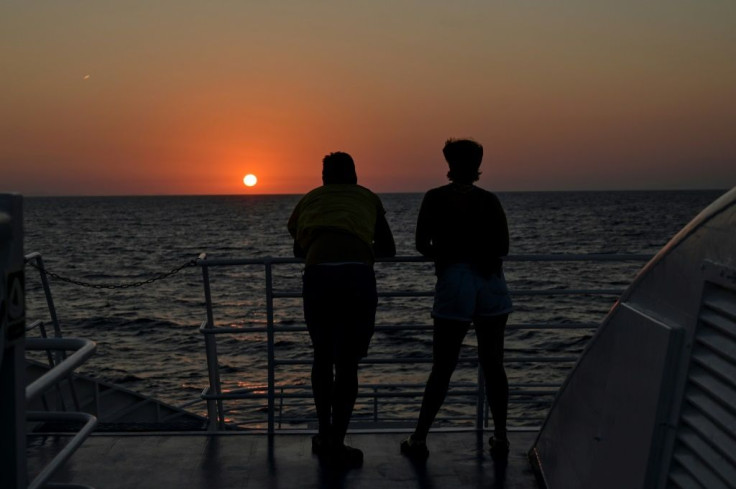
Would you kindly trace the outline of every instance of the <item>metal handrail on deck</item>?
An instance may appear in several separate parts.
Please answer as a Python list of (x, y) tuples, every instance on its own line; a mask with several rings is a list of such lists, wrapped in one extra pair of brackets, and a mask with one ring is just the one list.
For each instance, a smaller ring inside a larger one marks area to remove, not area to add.
[(51, 421), (84, 422), (82, 427), (67, 443), (51, 462), (45, 466), (29, 485), (27, 489), (37, 489), (49, 487), (88, 489), (92, 489), (90, 486), (78, 484), (55, 483), (55, 484), (48, 483), (48, 481), (58, 469), (62, 465), (66, 462), (89, 436), (94, 429), (97, 423), (96, 417), (90, 414), (81, 412), (76, 413), (60, 412), (28, 411), (26, 418), (29, 421)]
[[(26, 350), (45, 351), (53, 350), (57, 351), (76, 350), (71, 355), (67, 356), (50, 370), (27, 386), (25, 391), (26, 405), (62, 380), (69, 377), (73, 371), (94, 353), (97, 345), (91, 340), (74, 338), (26, 338)], [(86, 413), (48, 412), (38, 412), (30, 411), (25, 414), (28, 421), (79, 421), (84, 422), (83, 426), (64, 447), (42, 470), (29, 485), (28, 489), (38, 489), (43, 487), (92, 488), (88, 486), (76, 484), (49, 484), (48, 481), (61, 466), (76, 450), (91, 433), (97, 424), (96, 416)]]
[[(206, 316), (198, 330), (204, 335), (208, 370), (209, 384), (200, 395), (207, 403), (210, 430), (225, 429), (225, 410), (222, 401), (241, 399), (267, 399), (267, 433), (275, 433), (276, 397), (275, 371), (278, 365), (294, 365), (311, 364), (311, 360), (275, 359), (275, 335), (282, 332), (306, 331), (306, 326), (275, 326), (274, 321), (274, 300), (301, 297), (301, 291), (275, 291), (273, 287), (273, 266), (303, 263), (298, 258), (270, 257), (259, 259), (235, 258), (211, 259), (203, 252), (195, 262), (202, 270), (203, 284), (206, 307)], [(216, 327), (210, 283), (210, 269), (221, 267), (239, 267), (244, 266), (264, 266), (265, 278), (266, 325), (262, 327)], [(266, 332), (267, 350), (267, 382), (265, 386), (222, 393), (215, 334), (242, 334), (254, 332)], [(648, 261), (652, 256), (643, 254), (549, 254), (545, 255), (512, 255), (503, 259), (509, 262), (605, 262)], [(512, 296), (567, 295), (618, 295), (623, 291), (619, 289), (528, 289), (524, 290), (512, 290)], [(466, 387), (455, 394), (477, 396), (475, 421), (475, 429), (481, 429), (488, 416), (481, 371), (478, 367), (478, 380), (473, 388)], [(507, 329), (595, 329), (598, 323), (559, 323), (534, 323), (508, 324)], [(359, 392), (358, 397), (374, 398), (374, 406), (380, 397), (419, 397), (422, 392), (418, 385), (411, 385), (417, 389), (409, 392), (378, 392), (379, 386), (371, 386), (373, 393)], [(573, 362), (577, 358), (569, 356), (544, 357), (534, 356), (507, 357), (506, 362)], [(431, 358), (419, 358), (403, 359), (374, 357), (364, 359), (361, 364), (431, 363)], [(386, 298), (409, 297), (432, 297), (433, 291), (379, 291), (378, 296)], [(398, 325), (376, 325), (376, 331), (405, 330), (431, 330), (433, 326), (424, 324), (402, 324)], [(430, 261), (423, 257), (415, 256), (402, 256), (377, 260), (384, 263), (417, 263)], [(524, 392), (530, 395), (555, 393), (558, 386), (539, 384), (536, 391)], [(311, 398), (311, 393), (284, 393), (284, 386), (280, 398)], [(477, 363), (477, 358), (461, 358), (460, 363)], [(396, 388), (399, 384), (385, 384), (381, 386), (390, 389)]]
[(96, 345), (92, 340), (73, 338), (26, 338), (26, 350), (39, 351), (44, 351), (55, 350), (59, 351), (68, 350), (76, 350), (73, 354), (65, 358), (51, 369), (26, 387), (26, 402), (28, 403), (32, 401), (37, 397), (63, 379), (68, 378), (72, 371), (82, 364), (88, 358), (93, 354), (96, 349)]

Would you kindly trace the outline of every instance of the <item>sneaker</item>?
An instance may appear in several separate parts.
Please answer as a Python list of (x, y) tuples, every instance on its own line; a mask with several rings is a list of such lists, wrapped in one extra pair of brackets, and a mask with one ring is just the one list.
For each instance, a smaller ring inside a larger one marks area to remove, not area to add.
[(490, 452), (491, 456), (494, 460), (506, 460), (508, 457), (510, 444), (507, 438), (497, 438), (492, 436), (489, 439)]
[(334, 465), (347, 468), (356, 468), (362, 466), (363, 462), (363, 452), (359, 449), (347, 445), (341, 444), (331, 448), (330, 453), (330, 460)]
[(423, 461), (427, 459), (429, 455), (429, 452), (427, 448), (426, 441), (417, 441), (411, 436), (410, 436), (399, 444), (401, 453), (414, 460)]
[(328, 440), (327, 437), (317, 434), (312, 437), (312, 453), (321, 456), (327, 455), (329, 450)]

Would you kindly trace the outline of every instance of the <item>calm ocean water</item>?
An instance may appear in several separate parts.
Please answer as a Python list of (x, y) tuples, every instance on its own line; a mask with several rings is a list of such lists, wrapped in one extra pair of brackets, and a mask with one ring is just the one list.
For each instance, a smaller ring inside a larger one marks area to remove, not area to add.
[[(40, 251), (48, 269), (66, 277), (86, 282), (121, 284), (141, 281), (180, 265), (205, 252), (212, 258), (254, 258), (290, 256), (292, 246), (285, 224), (299, 196), (186, 196), (178, 197), (76, 197), (24, 199), (26, 252)], [(207, 382), (204, 340), (197, 330), (205, 316), (201, 269), (187, 268), (169, 278), (141, 287), (110, 290), (81, 287), (54, 280), (51, 284), (64, 335), (92, 338), (99, 344), (96, 355), (81, 371), (178, 405), (197, 398)], [(512, 254), (587, 253), (654, 253), (722, 191), (626, 192), (588, 192), (498, 193), (509, 219)], [(505, 269), (512, 291), (531, 289), (588, 288), (624, 288), (642, 266), (641, 261), (618, 264), (508, 262)], [(252, 266), (213, 270), (212, 274), (216, 324), (220, 326), (262, 326), (266, 321), (263, 267)], [(582, 300), (549, 296), (517, 296), (510, 325), (545, 322), (601, 322), (616, 297), (587, 297)], [(257, 386), (266, 382), (266, 349), (264, 333), (251, 333), (218, 338), (223, 386), (228, 389)], [(568, 330), (510, 329), (507, 334), (507, 354), (510, 358), (534, 355), (577, 356), (593, 333), (592, 329)], [(382, 199), (396, 239), (398, 255), (414, 256), (413, 235), (421, 194), (383, 194)], [(430, 291), (434, 282), (431, 263), (376, 264), (380, 290)], [(419, 331), (376, 333), (370, 352), (370, 356), (414, 358), (431, 354), (431, 333)], [(378, 324), (430, 324), (431, 298), (386, 299), (379, 303)], [(369, 365), (361, 369), (361, 382), (423, 383), (430, 365), (409, 363), (398, 366)], [(535, 362), (509, 365), (510, 383), (561, 382), (572, 363)], [(277, 335), (277, 358), (310, 359), (311, 353), (307, 332), (290, 332)], [(513, 399), (511, 414), (517, 424), (537, 424), (551, 398), (528, 403), (520, 396)], [(28, 321), (48, 318), (37, 272), (28, 267)], [(303, 325), (300, 299), (287, 299), (277, 302), (276, 325)], [(281, 291), (299, 291), (301, 265), (284, 265), (274, 271), (274, 287)], [(277, 370), (277, 384), (309, 386), (309, 367), (283, 366)], [(261, 402), (234, 405), (231, 415), (236, 420), (265, 418)], [(416, 407), (392, 401), (380, 407), (385, 416), (412, 417)], [(473, 381), (476, 375), (472, 369), (460, 369), (454, 379)], [(310, 404), (297, 402), (286, 410), (309, 412)], [(462, 413), (467, 406), (447, 404), (445, 413)], [(464, 354), (473, 355), (474, 337), (469, 334)], [(358, 406), (358, 416), (373, 406)], [(203, 403), (193, 409), (204, 412)]]

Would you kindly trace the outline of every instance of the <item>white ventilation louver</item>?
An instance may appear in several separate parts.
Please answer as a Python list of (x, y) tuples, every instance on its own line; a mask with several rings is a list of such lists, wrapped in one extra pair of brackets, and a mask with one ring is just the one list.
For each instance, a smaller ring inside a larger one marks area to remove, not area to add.
[(693, 343), (692, 355), (669, 473), (668, 487), (673, 488), (703, 489), (736, 488), (736, 290), (706, 280)]

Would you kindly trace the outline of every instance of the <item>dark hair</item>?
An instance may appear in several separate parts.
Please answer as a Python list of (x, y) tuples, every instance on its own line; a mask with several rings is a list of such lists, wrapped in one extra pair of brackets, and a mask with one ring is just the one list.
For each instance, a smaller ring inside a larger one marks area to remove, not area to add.
[(349, 154), (342, 152), (334, 152), (327, 155), (323, 158), (323, 163), (322, 178), (324, 184), (357, 184), (357, 176), (353, 159)]
[(445, 143), (443, 150), (444, 157), (450, 168), (447, 174), (448, 179), (454, 182), (467, 184), (472, 183), (478, 180), (481, 173), (479, 170), (483, 155), (483, 147), (478, 143), (470, 139), (448, 139)]

